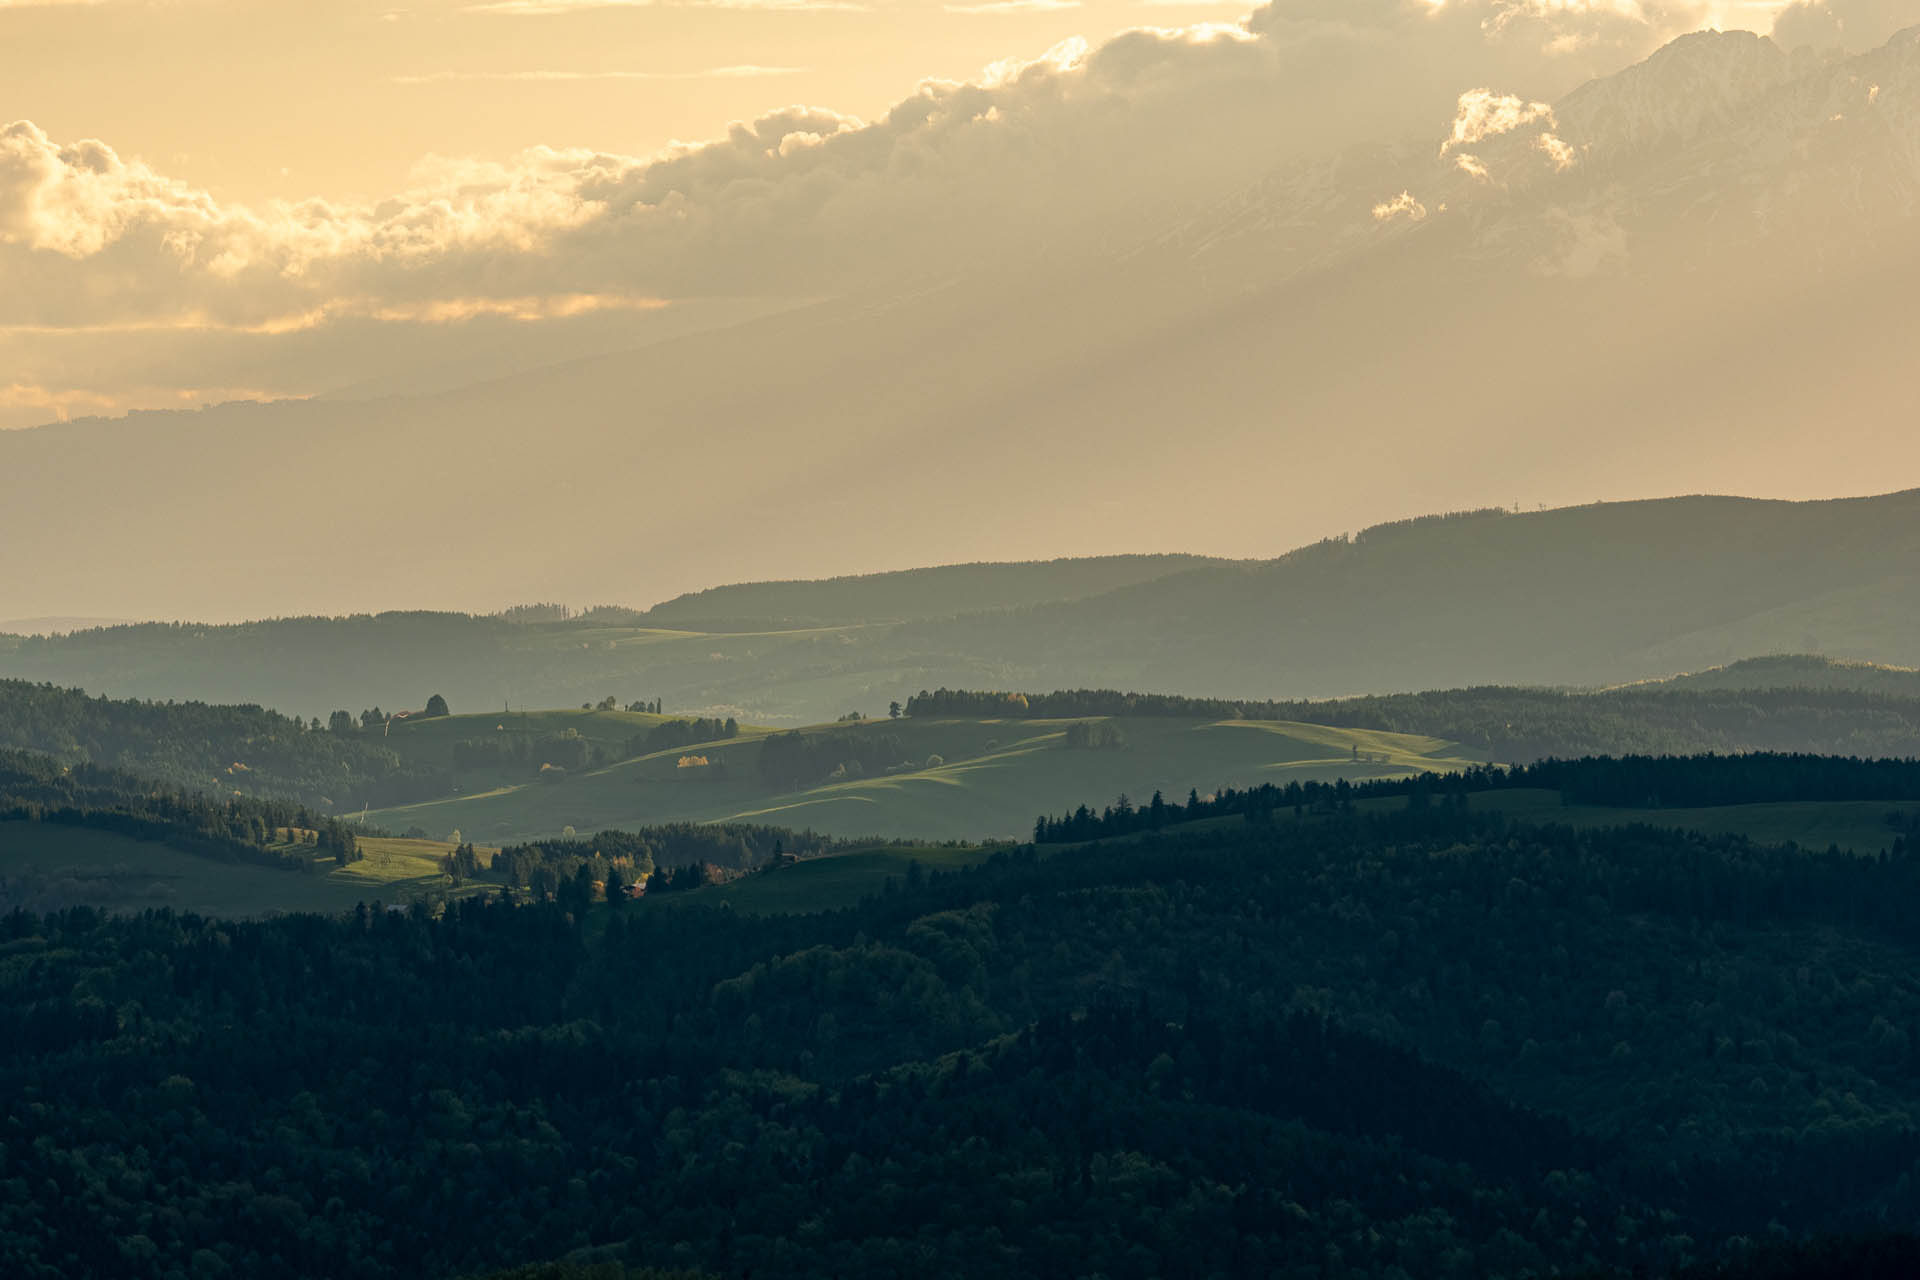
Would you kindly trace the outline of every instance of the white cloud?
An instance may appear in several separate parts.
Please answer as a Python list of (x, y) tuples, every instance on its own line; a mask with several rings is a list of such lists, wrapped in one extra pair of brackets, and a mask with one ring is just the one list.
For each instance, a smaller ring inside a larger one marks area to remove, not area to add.
[[(1684, 6), (1523, 4), (1488, 0), (1275, 0), (1242, 22), (1130, 30), (1096, 46), (1069, 40), (1037, 58), (1002, 60), (970, 83), (928, 82), (871, 122), (816, 107), (794, 106), (731, 127), (722, 139), (641, 157), (544, 146), (496, 162), (429, 157), (402, 190), (373, 203), (314, 200), (247, 205), (221, 200), (98, 141), (60, 142), (25, 120), (0, 131), (0, 327), (96, 332), (105, 368), (118, 326), (152, 325), (183, 334), (243, 333), (260, 340), (350, 323), (427, 327), (467, 321), (550, 323), (578, 298), (603, 308), (645, 307), (660, 299), (807, 298), (1132, 244), (1167, 215), (1226, 197), (1284, 161), (1331, 154), (1355, 143), (1420, 136), (1452, 112), (1448, 156), (1462, 168), (1483, 167), (1504, 133), (1558, 165), (1546, 100), (1657, 45)], [(525, 84), (603, 78), (781, 75), (799, 68), (742, 65), (689, 72), (550, 69), (421, 71), (409, 83), (490, 77)], [(633, 6), (629, 0), (512, 0), (474, 7), (500, 15)], [(206, 368), (194, 385), (242, 385), (238, 371)], [(1589, 35), (1576, 55), (1548, 52), (1547, 45), (1570, 34)], [(2, 351), (22, 385), (49, 381)], [(1512, 86), (1513, 94), (1459, 93), (1472, 84)]]
[(1574, 167), (1577, 161), (1577, 155), (1573, 147), (1552, 133), (1544, 133), (1539, 136), (1536, 144), (1539, 150), (1547, 155), (1558, 172), (1564, 172)]
[(1495, 94), (1491, 89), (1481, 88), (1462, 93), (1449, 138), (1440, 147), (1442, 157), (1459, 147), (1478, 144), (1492, 137), (1509, 133), (1526, 125), (1543, 121), (1550, 127), (1554, 124), (1553, 108), (1547, 103), (1529, 102), (1515, 96)]
[(1428, 216), (1428, 208), (1408, 191), (1404, 191), (1394, 199), (1374, 205), (1372, 215), (1376, 222), (1389, 222), (1403, 217), (1412, 222), (1424, 221)]
[(1438, 152), (1442, 159), (1452, 156), (1452, 168), (1480, 182), (1494, 182), (1503, 187), (1541, 172), (1540, 156), (1556, 175), (1574, 169), (1582, 153), (1558, 135), (1555, 109), (1549, 104), (1481, 88), (1460, 95), (1452, 125)]

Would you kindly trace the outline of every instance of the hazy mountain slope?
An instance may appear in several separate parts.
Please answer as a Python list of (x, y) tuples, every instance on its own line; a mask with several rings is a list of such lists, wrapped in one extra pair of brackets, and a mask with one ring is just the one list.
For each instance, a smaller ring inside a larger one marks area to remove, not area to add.
[(35, 618), (0, 619), (0, 635), (28, 635), (61, 634), (73, 631), (131, 624), (132, 619), (96, 617), (81, 618), (69, 617), (39, 617)]
[[(132, 696), (261, 703), (306, 715), (419, 705), (438, 691), (460, 712), (664, 698), (669, 711), (712, 711), (762, 723), (820, 722), (853, 709), (880, 715), (888, 702), (926, 688), (1021, 689), (1108, 687), (1237, 698), (1308, 697), (1487, 684), (1597, 685), (1695, 671), (1756, 653), (1820, 650), (1833, 657), (1905, 665), (1920, 662), (1920, 490), (1880, 497), (1808, 504), (1700, 497), (1511, 514), (1493, 511), (1405, 522), (1306, 547), (1272, 562), (1207, 564), (1079, 600), (906, 623), (711, 631), (662, 629), (650, 619), (523, 624), (444, 613), (295, 619), (227, 626), (152, 625), (0, 641), (0, 673)], [(847, 583), (778, 584), (778, 598), (802, 612), (848, 608)]]
[(1920, 670), (1869, 663), (1839, 661), (1815, 655), (1796, 654), (1752, 658), (1635, 687), (1703, 690), (1810, 689), (1839, 689), (1909, 698), (1920, 697)]
[(130, 624), (51, 637), (0, 637), (0, 674), (86, 688), (120, 697), (252, 702), (323, 719), (333, 709), (421, 707), (431, 693), (442, 693), (457, 710), (572, 706), (614, 695), (619, 704), (663, 698), (669, 711), (710, 711), (789, 724), (834, 718), (852, 709), (882, 715), (888, 702), (930, 683), (1007, 684), (1010, 672), (940, 657), (933, 668), (887, 644), (889, 628), (874, 619), (939, 618), (964, 610), (1076, 599), (1212, 562), (1192, 556), (1141, 556), (1009, 565), (960, 565), (830, 581), (750, 584), (695, 593), (641, 614), (611, 609), (568, 621), (514, 623), (501, 618), (417, 611), (343, 617), (295, 617), (228, 625)]
[(1094, 595), (1212, 563), (1204, 557), (1176, 555), (1138, 555), (1009, 564), (952, 565), (823, 580), (750, 583), (721, 586), (686, 594), (647, 610), (638, 620), (658, 626), (694, 629), (780, 623), (834, 625), (948, 617), (955, 614), (1060, 602)]
[(1908, 357), (1920, 344), (1920, 238), (1912, 234), (1920, 139), (1920, 40), (1908, 37), (1856, 60), (1776, 70), (1764, 45), (1701, 40), (1570, 97), (1556, 139), (1575, 159), (1559, 171), (1537, 125), (1474, 143), (1478, 177), (1429, 145), (1379, 151), (1256, 187), (1243, 202), (1121, 258), (1092, 254), (895, 298), (847, 300), (445, 394), (366, 402), (244, 406), (0, 436), (0, 564), (14, 614), (158, 613), (226, 617), (378, 607), (476, 607), (543, 598), (646, 600), (720, 581), (871, 571), (874, 567), (1177, 547), (1245, 555), (1414, 511), (1692, 491), (1839, 493), (1887, 488), (1920, 462), (1909, 424), (1920, 404)]
[(981, 660), (1030, 666), (1040, 688), (1072, 681), (1069, 669), (1124, 674), (1142, 689), (1174, 688), (1243, 697), (1305, 696), (1488, 683), (1590, 684), (1655, 675), (1773, 649), (1785, 616), (1847, 638), (1835, 655), (1895, 663), (1920, 655), (1920, 490), (1877, 498), (1801, 504), (1705, 497), (1415, 521), (1317, 545), (1258, 567), (1202, 569), (1072, 605), (902, 629), (901, 644), (941, 645)]

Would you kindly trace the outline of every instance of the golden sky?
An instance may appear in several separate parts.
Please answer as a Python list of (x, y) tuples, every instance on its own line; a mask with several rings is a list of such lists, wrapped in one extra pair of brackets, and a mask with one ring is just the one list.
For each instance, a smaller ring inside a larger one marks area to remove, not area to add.
[[(674, 141), (701, 141), (783, 105), (805, 103), (863, 117), (876, 116), (926, 78), (968, 79), (998, 59), (1033, 56), (1073, 35), (1095, 44), (1127, 27), (1238, 18), (1247, 6), (1235, 0), (1013, 0), (1002, 4), (880, 0), (713, 0), (703, 3), (536, 0), (469, 3), (459, 0), (99, 0), (90, 4), (0, 0), (0, 117), (30, 119), (57, 140), (96, 138), (223, 199), (379, 199), (401, 188), (414, 165), (428, 154), (502, 158), (539, 144), (644, 156)], [(1704, 11), (1708, 22), (1766, 31), (1778, 0), (1727, 0)]]
[(1039, 52), (1072, 35), (1098, 40), (1124, 27), (1239, 16), (1247, 6), (1234, 0), (1139, 4), (1110, 0), (1006, 9), (838, 0), (729, 0), (716, 4), (527, 4), (517, 7), (430, 0), (393, 4), (364, 0), (169, 0), (11, 6), (0, 0), (0, 116), (30, 118), (57, 139), (100, 138), (224, 199), (377, 199), (401, 188), (414, 164), (428, 154), (501, 158), (540, 144), (644, 156), (670, 143), (718, 137), (728, 125), (798, 101), (861, 116), (877, 115), (925, 78), (970, 79), (996, 59)]
[[(486, 368), (509, 346), (520, 363), (619, 346), (948, 264), (942, 227), (978, 241), (980, 211), (1022, 207), (1023, 228), (1122, 245), (1160, 216), (1227, 197), (1282, 165), (1356, 144), (1443, 137), (1459, 94), (1479, 88), (1545, 102), (1701, 26), (1768, 28), (1777, 5), (1759, 0), (1274, 0), (1254, 10), (1208, 0), (456, 0), (0, 0), (0, 429), (136, 408), (316, 394), (425, 367)], [(1917, 0), (1802, 0), (1797, 9), (1862, 31)]]
[[(119, 0), (57, 5), (0, 2), (0, 428), (246, 399), (283, 401), (0, 433), (0, 546), (34, 581), (17, 614), (226, 615), (323, 607), (655, 596), (717, 581), (852, 572), (908, 564), (1176, 548), (1265, 556), (1342, 527), (1443, 509), (1712, 491), (1799, 498), (1887, 488), (1915, 475), (1913, 152), (1920, 88), (1920, 0), (1798, 0), (1760, 37), (1707, 0), (1269, 0), (1258, 8), (1000, 7), (752, 0), (638, 4), (506, 0), (507, 9)], [(758, 521), (713, 530), (716, 510), (782, 511), (801, 502), (809, 517), (772, 538)], [(553, 539), (587, 512), (620, 512), (579, 563)], [(113, 511), (141, 554), (88, 550), (91, 508)], [(194, 598), (143, 558), (165, 544), (171, 564), (207, 566)], [(929, 493), (978, 497), (977, 520), (928, 508)], [(331, 516), (261, 539), (291, 505)]]

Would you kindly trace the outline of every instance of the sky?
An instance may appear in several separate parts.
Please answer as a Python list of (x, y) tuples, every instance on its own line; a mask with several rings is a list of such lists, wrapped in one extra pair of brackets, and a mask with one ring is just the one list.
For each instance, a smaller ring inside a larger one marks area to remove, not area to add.
[[(1127, 232), (1126, 209), (1216, 198), (1291, 156), (1443, 125), (1454, 95), (1482, 84), (1528, 95), (1556, 95), (1697, 26), (1771, 28), (1779, 5), (1752, 0), (1281, 0), (1248, 14), (1229, 0), (436, 0), (404, 6), (360, 0), (0, 0), (0, 428), (159, 407), (459, 381), (470, 369), (612, 349), (822, 297), (903, 268), (872, 245), (868, 216), (937, 221), (957, 207), (929, 173), (980, 191), (1026, 180), (1018, 149), (1071, 148), (1098, 113), (1134, 109), (1143, 154), (1172, 138), (1193, 140), (1179, 186), (1082, 209), (1064, 192), (1039, 217)], [(963, 86), (991, 87), (1022, 78), (1032, 113), (935, 154), (898, 145), (904, 119), (929, 131)], [(1800, 34), (1843, 43), (1911, 0), (1805, 0), (1796, 7)], [(840, 161), (869, 145), (888, 154), (822, 195), (826, 166), (793, 153), (841, 133)], [(787, 260), (759, 260), (751, 248), (757, 218), (785, 220)], [(728, 224), (696, 249), (686, 228)], [(918, 245), (920, 267), (938, 260), (938, 243)], [(821, 270), (792, 269), (809, 252)]]
[[(1013, 0), (1001, 3), (876, 0), (694, 0), (690, 3), (623, 3), (618, 0), (429, 0), (411, 5), (362, 0), (291, 4), (268, 0), (0, 0), (0, 78), (8, 110), (63, 140), (97, 138), (223, 200), (377, 199), (401, 188), (414, 164), (429, 154), (503, 158), (528, 147), (551, 144), (643, 156), (676, 141), (696, 141), (798, 101), (866, 117), (878, 114), (925, 78), (967, 79), (1003, 57), (1030, 56), (1074, 35), (1096, 43), (1127, 27), (1239, 18), (1247, 7), (1241, 0)], [(1728, 0), (1707, 16), (1725, 25), (1770, 26), (1774, 4)]]
[(1800, 0), (1740, 28), (1714, 0), (1278, 0), (1234, 10), (837, 8), (532, 0), (414, 10), (118, 0), (0, 4), (0, 411), (0, 445), (0, 575), (9, 616), (234, 617), (392, 607), (492, 607), (532, 599), (645, 601), (720, 582), (862, 572), (920, 564), (1171, 550), (1268, 557), (1344, 529), (1437, 511), (1713, 492), (1804, 499), (1899, 488), (1920, 478), (1915, 380), (1920, 34), (1920, 0)]

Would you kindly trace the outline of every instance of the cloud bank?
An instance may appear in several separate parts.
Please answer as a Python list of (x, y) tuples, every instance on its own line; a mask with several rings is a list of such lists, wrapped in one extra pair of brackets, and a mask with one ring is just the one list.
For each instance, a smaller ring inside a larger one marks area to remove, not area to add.
[[(1472, 87), (1497, 84), (1447, 145), (1468, 145), (1475, 130), (1513, 129), (1501, 111), (1536, 112), (1539, 102), (1638, 58), (1703, 17), (1701, 5), (1653, 0), (1275, 0), (1241, 22), (1130, 30), (1093, 49), (1072, 41), (1037, 58), (997, 63), (972, 82), (926, 82), (875, 121), (799, 105), (732, 126), (722, 138), (648, 157), (539, 146), (504, 160), (424, 159), (405, 190), (363, 205), (322, 199), (251, 206), (224, 202), (98, 140), (60, 141), (25, 119), (0, 129), (0, 352), (36, 386), (45, 380), (17, 359), (23, 334), (96, 334), (103, 354), (130, 330), (277, 336), (369, 319), (392, 328), (454, 325), (480, 316), (539, 324), (587, 312), (617, 313), (695, 297), (809, 298), (1125, 245), (1174, 212), (1215, 200), (1286, 162), (1367, 141), (1432, 135)], [(554, 13), (596, 0), (530, 0), (481, 7), (497, 13)], [(69, 389), (111, 403), (105, 384)], [(751, 67), (704, 74), (775, 74), (784, 68)], [(313, 371), (312, 385), (341, 380), (339, 371)], [(238, 373), (200, 383), (247, 386)]]

